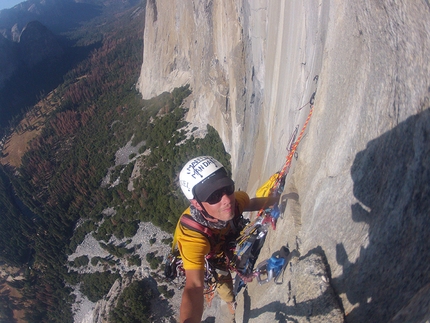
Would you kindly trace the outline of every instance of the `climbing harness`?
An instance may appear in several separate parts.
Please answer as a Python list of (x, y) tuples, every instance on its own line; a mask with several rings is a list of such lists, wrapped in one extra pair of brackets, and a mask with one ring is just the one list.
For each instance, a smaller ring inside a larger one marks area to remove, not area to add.
[[(223, 249), (217, 251), (216, 247), (219, 242), (216, 238), (217, 237), (211, 229), (195, 221), (191, 215), (185, 213), (181, 215), (180, 221), (181, 225), (189, 229), (200, 233), (207, 238), (211, 246), (211, 251), (205, 257), (204, 284), (204, 289), (203, 293), (207, 304), (210, 307), (217, 284), (232, 279), (229, 271), (230, 257), (228, 256), (233, 254), (235, 246), (236, 237), (246, 225), (249, 221), (243, 218), (238, 212), (238, 206), (235, 213), (236, 215), (231, 225), (237, 229), (237, 233), (231, 237), (227, 236)], [(163, 262), (165, 279), (170, 282), (176, 284), (178, 288), (183, 288), (185, 284), (185, 270), (183, 267), (183, 262), (176, 244), (176, 236), (172, 243), (172, 250), (165, 258)], [(220, 253), (225, 256), (219, 257)]]

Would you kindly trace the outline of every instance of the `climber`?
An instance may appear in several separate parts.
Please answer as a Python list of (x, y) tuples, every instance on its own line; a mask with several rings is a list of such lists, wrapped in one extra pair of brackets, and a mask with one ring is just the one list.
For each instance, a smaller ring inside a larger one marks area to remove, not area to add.
[[(188, 161), (179, 174), (180, 186), (185, 196), (190, 201), (190, 205), (181, 217), (191, 216), (192, 220), (210, 229), (214, 243), (203, 234), (184, 225), (179, 220), (175, 232), (175, 240), (181, 256), (186, 279), (180, 310), (180, 322), (200, 322), (203, 313), (204, 299), (205, 263), (209, 262), (215, 267), (216, 290), (222, 300), (226, 302), (234, 321), (234, 314), (236, 306), (232, 280), (228, 265), (228, 254), (232, 244), (240, 233), (241, 226), (242, 212), (259, 210), (266, 205), (270, 205), (278, 202), (279, 197), (254, 198), (250, 199), (247, 193), (240, 191), (235, 191), (234, 182), (228, 175), (222, 164), (212, 157), (208, 156), (201, 156)], [(214, 256), (207, 260), (209, 254)]]

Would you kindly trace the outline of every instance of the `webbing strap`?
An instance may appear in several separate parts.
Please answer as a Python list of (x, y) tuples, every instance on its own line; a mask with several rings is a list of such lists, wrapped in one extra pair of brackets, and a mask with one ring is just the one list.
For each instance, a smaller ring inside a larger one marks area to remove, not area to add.
[(181, 224), (190, 229), (199, 232), (203, 234), (210, 240), (212, 239), (213, 233), (210, 229), (202, 225), (194, 220), (191, 216), (187, 214), (183, 214), (180, 219)]

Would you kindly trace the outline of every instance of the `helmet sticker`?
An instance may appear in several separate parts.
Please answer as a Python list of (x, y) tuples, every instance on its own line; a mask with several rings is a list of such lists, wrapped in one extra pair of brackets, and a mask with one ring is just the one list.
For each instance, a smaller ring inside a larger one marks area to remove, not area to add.
[(179, 180), (180, 185), (183, 192), (188, 199), (192, 199), (194, 197), (192, 191), (196, 185), (203, 182), (218, 170), (223, 168), (222, 164), (214, 158), (210, 156), (201, 156), (192, 159), (183, 167), (180, 173)]
[(202, 174), (206, 168), (212, 164), (217, 168), (218, 168), (218, 166), (212, 158), (208, 158), (207, 157), (199, 159), (197, 158), (186, 168), (186, 173), (191, 176), (195, 179), (204, 177), (204, 174)]

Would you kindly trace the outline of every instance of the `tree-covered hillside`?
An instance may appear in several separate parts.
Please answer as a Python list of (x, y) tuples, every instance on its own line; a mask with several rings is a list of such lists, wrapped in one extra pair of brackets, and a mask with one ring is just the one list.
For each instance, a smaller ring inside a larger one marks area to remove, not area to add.
[[(116, 257), (130, 257), (129, 261), (138, 264), (140, 260), (125, 250), (107, 243), (112, 234), (119, 238), (134, 236), (140, 221), (150, 221), (168, 232), (172, 231), (180, 214), (186, 205), (177, 183), (177, 173), (187, 160), (195, 155), (210, 154), (229, 166), (229, 158), (216, 131), (208, 126), (207, 136), (200, 140), (186, 134), (184, 116), (186, 112), (183, 102), (192, 91), (187, 85), (149, 100), (142, 100), (135, 87), (142, 62), (143, 22), (134, 9), (115, 16), (96, 31), (103, 38), (94, 37), (92, 28), (76, 34), (86, 46), (96, 39), (100, 44), (87, 57), (64, 75), (64, 82), (55, 89), (52, 99), (60, 103), (55, 112), (46, 117), (42, 133), (33, 140), (19, 167), (3, 166), (0, 187), (1, 219), (0, 226), (1, 242), (4, 247), (0, 255), (0, 259), (16, 266), (26, 266), (25, 279), (13, 286), (23, 294), (21, 303), (11, 310), (24, 309), (28, 322), (72, 322), (71, 304), (74, 300), (71, 294), (71, 287), (81, 282), (81, 291), (94, 301), (103, 296), (118, 276), (110, 270), (109, 259), (100, 259), (106, 263), (104, 274), (79, 275), (76, 271), (69, 271), (67, 255), (72, 253), (88, 233), (92, 234), (110, 254)], [(125, 158), (125, 162), (117, 163), (114, 154), (128, 143), (139, 149)], [(22, 201), (34, 215), (27, 215), (15, 200)], [(89, 258), (74, 259), (76, 266), (89, 264)], [(113, 207), (115, 214), (105, 219), (102, 211)], [(10, 311), (3, 311), (0, 317), (11, 320)], [(132, 178), (133, 168), (139, 175)], [(99, 259), (90, 259), (96, 263)]]

